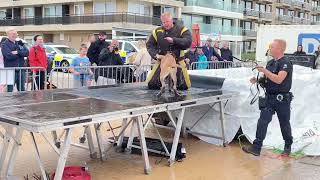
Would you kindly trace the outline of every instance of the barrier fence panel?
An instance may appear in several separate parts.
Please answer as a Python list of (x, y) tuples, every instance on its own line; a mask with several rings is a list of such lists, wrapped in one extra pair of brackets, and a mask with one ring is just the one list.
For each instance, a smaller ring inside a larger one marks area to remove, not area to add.
[[(143, 82), (147, 79), (147, 73), (152, 69), (152, 65), (139, 66), (133, 65), (118, 65), (116, 66), (89, 66), (67, 67), (58, 67), (51, 69), (50, 75), (51, 89), (54, 85), (58, 88), (74, 88), (86, 86), (92, 86), (107, 85), (128, 83)], [(66, 71), (68, 73), (62, 73)]]
[(206, 62), (195, 62), (191, 63), (191, 64), (189, 69), (192, 70), (212, 69), (222, 69), (231, 68), (244, 67), (248, 67), (252, 68), (252, 67), (256, 66), (256, 63), (252, 61), (244, 62), (229, 62), (221, 61), (216, 62), (212, 61), (208, 61)]
[(5, 68), (0, 68), (0, 93), (3, 92), (7, 92), (26, 91), (37, 90), (46, 89), (47, 79), (47, 70), (41, 67), (7, 67)]

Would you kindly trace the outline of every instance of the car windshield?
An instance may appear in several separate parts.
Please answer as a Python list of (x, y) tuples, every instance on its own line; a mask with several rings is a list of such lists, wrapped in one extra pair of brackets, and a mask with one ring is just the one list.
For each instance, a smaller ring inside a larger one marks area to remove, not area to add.
[(78, 54), (78, 53), (75, 49), (67, 47), (55, 47), (55, 50), (56, 48), (59, 52), (59, 54)]

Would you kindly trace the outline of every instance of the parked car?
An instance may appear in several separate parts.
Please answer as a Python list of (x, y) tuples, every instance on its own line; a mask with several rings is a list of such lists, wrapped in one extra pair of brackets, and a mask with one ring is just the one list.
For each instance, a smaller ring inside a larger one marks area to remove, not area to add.
[(48, 63), (52, 63), (52, 68), (59, 67), (63, 67), (62, 71), (65, 72), (69, 71), (64, 67), (69, 67), (72, 63), (72, 59), (77, 56), (79, 56), (78, 51), (65, 45), (58, 45), (48, 44), (44, 44), (44, 46), (46, 49), (46, 51), (48, 59)]

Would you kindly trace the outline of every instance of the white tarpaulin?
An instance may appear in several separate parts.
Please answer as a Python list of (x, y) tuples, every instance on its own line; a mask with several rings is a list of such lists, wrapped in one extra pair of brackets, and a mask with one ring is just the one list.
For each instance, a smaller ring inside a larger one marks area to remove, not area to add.
[[(320, 155), (320, 97), (319, 93), (320, 89), (320, 70), (314, 70), (300, 66), (294, 66), (292, 90), (294, 97), (291, 106), (291, 120), (292, 132), (294, 139), (294, 143), (292, 147), (293, 152), (303, 149), (303, 152), (308, 155)], [(250, 85), (249, 78), (256, 76), (257, 71), (252, 72), (251, 68), (234, 68), (230, 69), (223, 69), (201, 70), (188, 71), (190, 74), (225, 78), (222, 88), (222, 90), (239, 92), (239, 95), (226, 103), (225, 108), (225, 126), (227, 141), (232, 141), (241, 125), (243, 133), (247, 135), (252, 142), (255, 138), (256, 127), (260, 112), (258, 108), (258, 103), (251, 105), (249, 104), (254, 95), (250, 91), (250, 86), (254, 93), (257, 91), (255, 86)], [(201, 132), (214, 135), (221, 135), (220, 128), (219, 115), (218, 111), (211, 109), (196, 126), (192, 127), (192, 131)], [(264, 147), (274, 147), (282, 149), (284, 144), (277, 116), (275, 114), (272, 121), (269, 125), (266, 138), (264, 142)], [(208, 106), (203, 106), (200, 108), (194, 108), (190, 111), (186, 111), (186, 126), (192, 126), (193, 122), (197, 121), (203, 113), (207, 112), (211, 108)], [(206, 137), (198, 137), (209, 143), (221, 145), (222, 141)]]

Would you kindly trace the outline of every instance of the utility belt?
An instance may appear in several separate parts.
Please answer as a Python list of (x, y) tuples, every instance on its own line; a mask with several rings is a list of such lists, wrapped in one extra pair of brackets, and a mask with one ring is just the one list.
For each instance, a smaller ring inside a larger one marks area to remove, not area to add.
[(291, 92), (286, 92), (288, 93), (268, 93), (266, 94), (266, 98), (275, 99), (279, 101), (280, 102), (284, 101), (291, 102), (294, 96), (293, 95)]
[(267, 100), (270, 99), (275, 99), (280, 102), (288, 102), (290, 103), (293, 99), (294, 95), (290, 92), (286, 93), (273, 93), (275, 94), (266, 93), (266, 96), (264, 97), (260, 96), (259, 99), (258, 103), (259, 105), (259, 109), (261, 110), (266, 107), (267, 107)]

